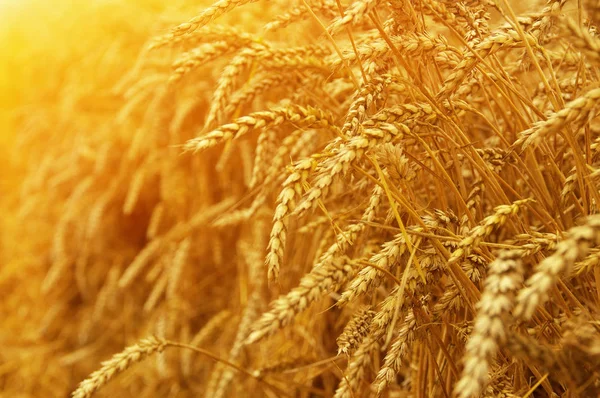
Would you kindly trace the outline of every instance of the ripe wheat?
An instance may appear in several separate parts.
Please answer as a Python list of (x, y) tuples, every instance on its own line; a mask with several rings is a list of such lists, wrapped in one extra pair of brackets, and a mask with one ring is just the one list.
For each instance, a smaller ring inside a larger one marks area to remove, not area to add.
[[(33, 0), (0, 5), (0, 42), (4, 55), (0, 70), (0, 154), (5, 168), (0, 184), (0, 384), (6, 396), (141, 396), (396, 397), (597, 396), (599, 392), (600, 218), (599, 11), (598, 1), (434, 0), (300, 0), (138, 1), (45, 2)], [(128, 347), (139, 335), (157, 335)]]

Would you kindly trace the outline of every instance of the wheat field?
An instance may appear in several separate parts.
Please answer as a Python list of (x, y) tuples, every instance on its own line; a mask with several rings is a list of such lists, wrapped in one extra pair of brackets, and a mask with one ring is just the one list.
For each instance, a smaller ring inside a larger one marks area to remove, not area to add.
[(600, 397), (600, 0), (212, 0), (93, 0), (4, 0), (0, 10), (0, 397), (350, 397)]

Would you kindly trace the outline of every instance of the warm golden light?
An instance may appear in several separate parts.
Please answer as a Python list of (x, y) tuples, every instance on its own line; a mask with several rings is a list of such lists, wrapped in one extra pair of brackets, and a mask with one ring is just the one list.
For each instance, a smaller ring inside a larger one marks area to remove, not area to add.
[(0, 397), (415, 397), (599, 397), (600, 215), (600, 120), (598, 116), (600, 93), (600, 6), (597, 1), (359, 0), (78, 1), (0, 0)]

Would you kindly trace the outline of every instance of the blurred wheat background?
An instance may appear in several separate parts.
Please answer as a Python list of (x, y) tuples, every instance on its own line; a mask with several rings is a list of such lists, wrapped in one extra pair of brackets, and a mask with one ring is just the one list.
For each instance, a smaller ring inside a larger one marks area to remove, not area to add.
[(297, 0), (143, 1), (111, 0), (78, 1), (0, 0), (0, 397), (317, 397), (594, 397), (600, 395), (600, 215), (600, 121), (598, 117), (600, 94), (600, 3), (596, 0)]

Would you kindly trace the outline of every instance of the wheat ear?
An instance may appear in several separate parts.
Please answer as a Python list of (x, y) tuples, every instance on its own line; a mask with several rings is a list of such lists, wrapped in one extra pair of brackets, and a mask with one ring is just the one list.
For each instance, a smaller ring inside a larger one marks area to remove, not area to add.
[(500, 344), (506, 340), (507, 325), (505, 325), (506, 319), (514, 304), (514, 297), (522, 282), (523, 278), (522, 261), (521, 262), (522, 252), (517, 250), (508, 250), (499, 253), (497, 259), (490, 264), (489, 275), (485, 282), (485, 287), (480, 301), (477, 306), (478, 311), (474, 323), (473, 331), (466, 345), (465, 364), (462, 375), (456, 386), (455, 390), (459, 398), (468, 398), (477, 395), (483, 388), (487, 382), (490, 363), (497, 351)]
[(92, 396), (95, 392), (133, 364), (141, 361), (151, 354), (162, 352), (168, 344), (166, 340), (154, 336), (141, 340), (136, 344), (115, 355), (109, 360), (102, 363), (102, 367), (98, 370), (92, 373), (88, 378), (81, 382), (78, 388), (72, 393), (72, 398), (87, 398)]
[(259, 0), (219, 0), (192, 19), (189, 22), (178, 25), (173, 29), (172, 34), (175, 36), (191, 33), (197, 29), (207, 24), (218, 17), (228, 12), (238, 6), (257, 1)]
[(542, 138), (553, 132), (557, 132), (568, 125), (574, 130), (576, 130), (585, 124), (597, 106), (600, 99), (600, 88), (591, 90), (578, 98), (566, 104), (565, 107), (552, 115), (546, 120), (535, 123), (534, 126), (520, 133), (518, 138), (512, 146), (515, 149), (519, 148), (524, 150), (532, 145), (539, 143)]
[(595, 246), (600, 244), (600, 215), (593, 215), (588, 218), (585, 225), (574, 227), (569, 230), (567, 234), (568, 238), (557, 244), (555, 252), (550, 256), (545, 258), (536, 268), (536, 272), (527, 280), (525, 288), (519, 292), (517, 299), (517, 305), (515, 309), (515, 315), (518, 319), (527, 320), (531, 319), (537, 306), (545, 303), (548, 298), (548, 294), (550, 290), (556, 283), (561, 273), (566, 272), (572, 267), (578, 257), (585, 256), (589, 251), (591, 246)]

